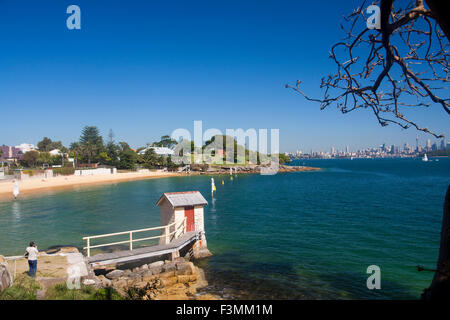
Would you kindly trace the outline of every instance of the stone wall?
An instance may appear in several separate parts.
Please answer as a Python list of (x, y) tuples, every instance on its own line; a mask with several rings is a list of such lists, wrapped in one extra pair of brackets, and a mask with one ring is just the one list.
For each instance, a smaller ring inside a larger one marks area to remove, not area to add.
[(218, 297), (210, 295), (199, 294), (198, 290), (207, 286), (203, 270), (183, 258), (177, 258), (173, 261), (158, 261), (140, 266), (133, 269), (121, 270), (117, 269), (109, 272), (105, 276), (101, 275), (94, 278), (97, 287), (112, 287), (125, 298), (137, 300), (176, 300), (180, 299), (184, 300), (195, 299), (218, 299)]

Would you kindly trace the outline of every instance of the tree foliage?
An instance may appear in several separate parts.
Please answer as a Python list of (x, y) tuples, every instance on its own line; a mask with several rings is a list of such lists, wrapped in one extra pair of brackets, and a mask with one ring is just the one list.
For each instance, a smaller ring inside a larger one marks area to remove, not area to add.
[(61, 141), (53, 141), (49, 138), (48, 137), (44, 137), (40, 142), (38, 142), (37, 146), (40, 152), (48, 152), (57, 149), (61, 150), (63, 147)]
[(104, 150), (103, 139), (99, 133), (99, 129), (95, 126), (85, 126), (82, 131), (80, 139), (80, 144), (83, 158), (89, 165), (93, 161), (98, 161), (98, 156)]
[(177, 141), (173, 139), (168, 135), (163, 135), (165, 136), (162, 136), (160, 141), (156, 142), (153, 143), (153, 146), (156, 147), (162, 147), (173, 148), (176, 144), (177, 146)]
[(39, 157), (39, 152), (37, 151), (32, 150), (25, 153), (22, 157), (21, 161), (24, 166), (29, 167), (36, 167)]

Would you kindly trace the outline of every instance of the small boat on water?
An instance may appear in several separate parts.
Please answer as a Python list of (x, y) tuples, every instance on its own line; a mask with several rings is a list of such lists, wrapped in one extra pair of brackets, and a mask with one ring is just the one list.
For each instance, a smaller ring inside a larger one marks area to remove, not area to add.
[(422, 159), (422, 161), (426, 162), (429, 161), (427, 156), (426, 153), (425, 153)]

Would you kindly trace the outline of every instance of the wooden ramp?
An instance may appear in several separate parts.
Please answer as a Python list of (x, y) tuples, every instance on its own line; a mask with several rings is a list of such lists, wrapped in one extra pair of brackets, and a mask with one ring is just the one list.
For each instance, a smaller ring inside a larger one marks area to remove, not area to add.
[(95, 266), (108, 264), (130, 262), (145, 258), (159, 256), (172, 253), (180, 250), (191, 243), (201, 238), (201, 231), (191, 231), (184, 233), (169, 243), (165, 244), (139, 248), (131, 250), (127, 250), (108, 253), (98, 254), (87, 258), (88, 262), (89, 263)]

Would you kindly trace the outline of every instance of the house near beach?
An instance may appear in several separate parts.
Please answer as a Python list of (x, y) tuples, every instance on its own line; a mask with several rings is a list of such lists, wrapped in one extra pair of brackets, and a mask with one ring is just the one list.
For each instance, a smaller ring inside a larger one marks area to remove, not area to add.
[(140, 152), (137, 154), (144, 155), (147, 150), (152, 149), (155, 153), (156, 155), (161, 156), (170, 156), (174, 155), (174, 150), (171, 149), (166, 147), (149, 147), (140, 151)]

